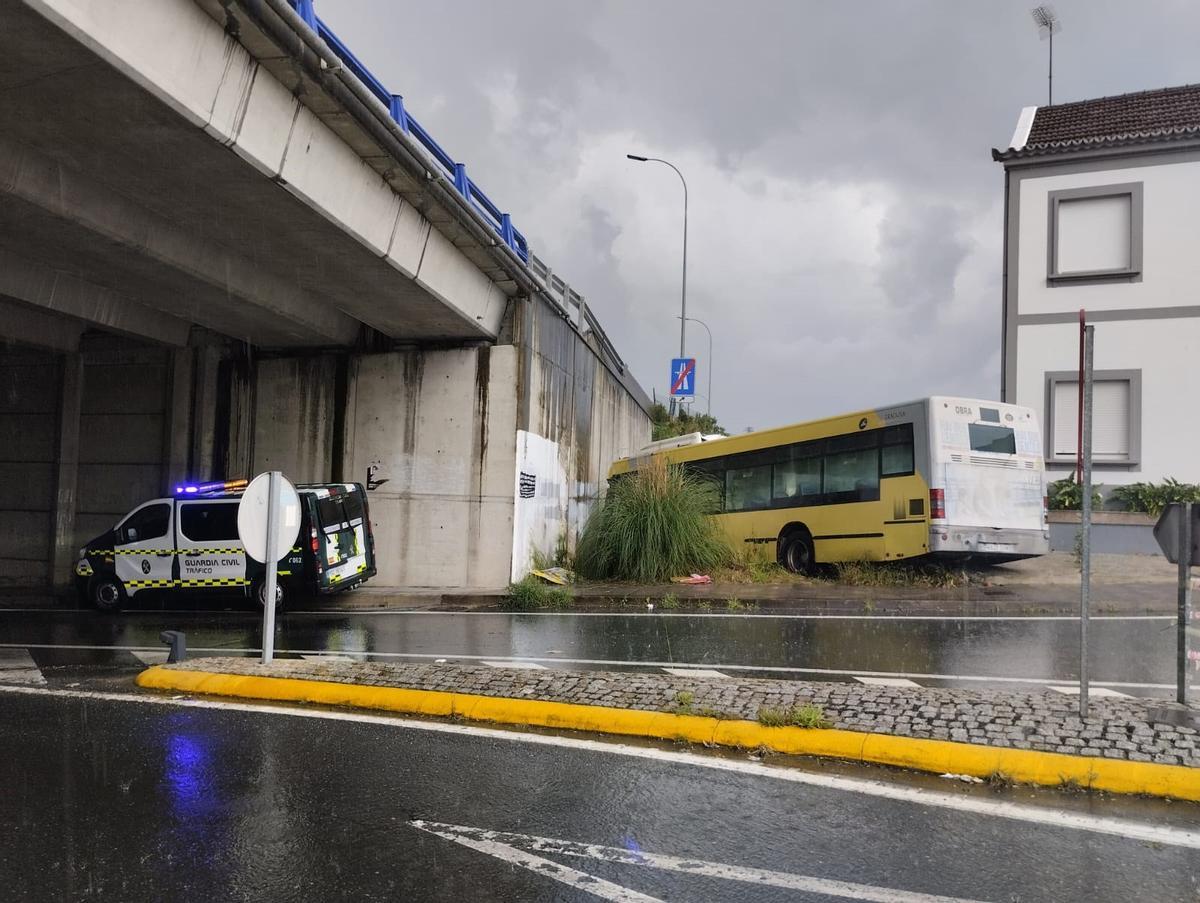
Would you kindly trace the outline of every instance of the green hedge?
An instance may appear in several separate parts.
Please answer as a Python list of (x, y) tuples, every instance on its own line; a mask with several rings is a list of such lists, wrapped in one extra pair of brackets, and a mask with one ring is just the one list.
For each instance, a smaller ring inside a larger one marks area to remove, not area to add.
[(1129, 511), (1142, 512), (1157, 517), (1168, 504), (1182, 502), (1200, 502), (1200, 485), (1181, 483), (1173, 478), (1167, 478), (1161, 483), (1138, 482), (1114, 488), (1112, 495)]
[[(1050, 482), (1047, 487), (1048, 501), (1049, 510), (1081, 510), (1083, 491), (1081, 485), (1075, 482), (1073, 474), (1061, 480)], [(1102, 502), (1100, 493), (1093, 488), (1092, 499), (1092, 508), (1097, 511), (1101, 506)]]

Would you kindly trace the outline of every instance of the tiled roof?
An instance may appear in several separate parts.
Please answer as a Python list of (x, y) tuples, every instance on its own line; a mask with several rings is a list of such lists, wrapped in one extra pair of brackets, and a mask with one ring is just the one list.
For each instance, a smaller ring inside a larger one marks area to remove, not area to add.
[(1195, 84), (1081, 101), (1038, 108), (1024, 147), (992, 152), (996, 160), (1122, 145), (1150, 143), (1200, 136), (1200, 85)]

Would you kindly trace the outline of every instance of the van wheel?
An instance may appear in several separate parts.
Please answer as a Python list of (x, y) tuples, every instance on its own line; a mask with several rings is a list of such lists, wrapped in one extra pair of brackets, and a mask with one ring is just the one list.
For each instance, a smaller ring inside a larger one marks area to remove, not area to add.
[(813, 542), (810, 534), (803, 529), (788, 533), (779, 542), (779, 561), (788, 570), (794, 573), (809, 575), (813, 573), (815, 566), (815, 558)]
[(127, 598), (121, 581), (113, 576), (106, 576), (96, 575), (89, 580), (87, 590), (88, 599), (94, 607), (103, 612), (118, 612)]
[[(265, 608), (267, 596), (266, 595), (266, 579), (261, 577), (255, 580), (252, 586), (252, 596), (260, 608)], [(275, 604), (276, 613), (281, 611), (284, 607), (287, 594), (284, 588), (283, 582), (277, 579), (276, 583)]]

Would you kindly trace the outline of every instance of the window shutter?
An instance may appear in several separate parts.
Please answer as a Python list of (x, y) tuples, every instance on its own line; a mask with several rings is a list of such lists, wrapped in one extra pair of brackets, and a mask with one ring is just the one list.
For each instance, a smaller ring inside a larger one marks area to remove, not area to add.
[[(1130, 382), (1125, 379), (1111, 380), (1096, 380), (1093, 385), (1092, 451), (1094, 460), (1113, 461), (1127, 460), (1130, 450)], [(1077, 452), (1078, 384), (1074, 381), (1054, 382), (1052, 451), (1055, 456), (1075, 456)]]
[(1077, 455), (1078, 405), (1078, 383), (1067, 381), (1054, 382), (1054, 398), (1053, 402), (1054, 420), (1052, 427), (1053, 452), (1054, 456), (1073, 456)]
[(1123, 460), (1129, 456), (1130, 383), (1125, 380), (1095, 381), (1093, 392), (1093, 457), (1097, 459)]

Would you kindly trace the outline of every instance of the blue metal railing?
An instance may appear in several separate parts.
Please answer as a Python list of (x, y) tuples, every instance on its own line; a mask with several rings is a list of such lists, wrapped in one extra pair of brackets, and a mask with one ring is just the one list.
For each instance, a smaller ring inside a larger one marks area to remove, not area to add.
[(304, 21), (326, 44), (357, 79), (388, 108), (392, 119), (407, 133), (413, 136), (427, 151), (453, 182), (457, 190), (486, 219), (505, 244), (518, 254), (522, 261), (529, 262), (529, 249), (525, 237), (513, 227), (510, 215), (501, 212), (494, 202), (467, 176), (465, 164), (455, 161), (407, 111), (401, 95), (392, 94), (323, 22), (315, 13), (313, 0), (287, 0)]

